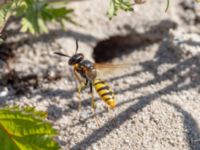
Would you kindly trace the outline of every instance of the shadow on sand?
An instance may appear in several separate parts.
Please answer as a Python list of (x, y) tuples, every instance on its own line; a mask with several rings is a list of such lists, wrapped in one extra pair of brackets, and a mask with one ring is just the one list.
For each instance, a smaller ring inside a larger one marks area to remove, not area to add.
[[(143, 69), (137, 72), (130, 73), (122, 76), (110, 79), (114, 81), (131, 76), (135, 76), (141, 73), (145, 72), (149, 72), (154, 75), (154, 79), (148, 81), (140, 84), (132, 84), (126, 89), (120, 90), (115, 93), (122, 93), (128, 91), (133, 91), (136, 89), (148, 86), (148, 85), (157, 84), (163, 81), (174, 79), (171, 85), (169, 85), (153, 93), (141, 96), (118, 104), (117, 107), (119, 107), (124, 104), (133, 102), (134, 100), (138, 100), (134, 104), (130, 104), (130, 105), (127, 109), (120, 113), (112, 119), (107, 122), (102, 126), (89, 135), (81, 141), (70, 148), (73, 150), (78, 149), (86, 149), (95, 143), (103, 138), (117, 128), (118, 128), (128, 120), (129, 120), (130, 116), (135, 115), (144, 108), (163, 95), (190, 89), (198, 87), (200, 83), (200, 67), (200, 56), (194, 56), (189, 58), (185, 60), (181, 60), (180, 56), (172, 49), (168, 49), (162, 42), (154, 59), (144, 62), (140, 64)], [(186, 130), (185, 134), (189, 145), (191, 149), (196, 150), (200, 150), (200, 142), (194, 141), (199, 137), (200, 133), (199, 129), (196, 123), (195, 118), (192, 117), (190, 113), (182, 109), (179, 105), (175, 104), (165, 101), (170, 107), (174, 107), (177, 111), (183, 115), (184, 126)], [(49, 89), (49, 91), (36, 93), (33, 96), (41, 95), (41, 100), (44, 100), (49, 97), (58, 96), (65, 98), (71, 98), (75, 91), (55, 90)], [(157, 68), (164, 64), (173, 64), (175, 66), (161, 74), (158, 74)], [(70, 110), (60, 110), (62, 109), (51, 105), (49, 107), (49, 111), (52, 111), (52, 109), (56, 109), (59, 113), (55, 118), (57, 119), (61, 117), (63, 113), (66, 113)], [(80, 35), (77, 33), (76, 37), (85, 36), (81, 39), (97, 40), (95, 38), (85, 35)], [(87, 99), (82, 101), (83, 107), (90, 105)], [(188, 70), (184, 75), (180, 73), (187, 69)], [(61, 36), (65, 36), (66, 33), (61, 33), (60, 32)], [(185, 82), (188, 78), (191, 82)], [(55, 34), (56, 34), (60, 31), (56, 31)], [(131, 52), (130, 50), (126, 55)], [(67, 34), (68, 37), (71, 34)], [(47, 40), (49, 38), (44, 38)], [(184, 82), (187, 84), (182, 84)], [(103, 111), (99, 113), (104, 113)], [(51, 95), (48, 94), (51, 93)]]

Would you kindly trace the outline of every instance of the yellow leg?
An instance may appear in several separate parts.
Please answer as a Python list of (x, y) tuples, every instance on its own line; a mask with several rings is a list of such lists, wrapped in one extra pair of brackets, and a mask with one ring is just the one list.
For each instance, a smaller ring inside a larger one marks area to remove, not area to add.
[(78, 95), (79, 103), (78, 109), (80, 112), (81, 108), (81, 93), (83, 89), (85, 89), (86, 86), (85, 83), (82, 82), (78, 84), (80, 85), (77, 86)]
[(96, 121), (97, 126), (100, 127), (100, 122), (98, 118), (96, 117), (96, 113), (95, 109), (96, 111), (96, 106), (94, 96), (92, 84), (90, 82), (90, 89), (91, 101), (92, 111)]
[(85, 85), (81, 80), (78, 75), (76, 71), (74, 69), (74, 74), (76, 79), (78, 83), (77, 87), (78, 95), (79, 102), (78, 109), (80, 113), (81, 110), (81, 92), (85, 87)]
[(94, 95), (92, 91), (91, 95), (91, 99), (92, 111), (95, 112), (96, 106), (94, 98)]
[(78, 110), (80, 113), (81, 109), (81, 84), (79, 84), (77, 88), (78, 92), (78, 100), (79, 98)]
[(91, 101), (92, 111), (95, 112), (96, 107), (94, 97), (92, 84), (90, 82), (90, 87)]

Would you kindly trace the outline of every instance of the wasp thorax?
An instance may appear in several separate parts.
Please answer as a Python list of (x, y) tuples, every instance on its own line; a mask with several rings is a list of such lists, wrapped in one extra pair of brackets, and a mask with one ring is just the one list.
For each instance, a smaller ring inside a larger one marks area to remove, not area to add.
[(79, 53), (74, 55), (69, 59), (68, 63), (69, 65), (73, 65), (79, 63), (83, 60), (84, 56), (82, 53)]

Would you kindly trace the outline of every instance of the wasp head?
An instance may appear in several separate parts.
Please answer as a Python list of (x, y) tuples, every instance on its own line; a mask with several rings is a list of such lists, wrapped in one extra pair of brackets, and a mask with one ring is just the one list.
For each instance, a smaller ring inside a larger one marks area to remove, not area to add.
[(77, 53), (78, 49), (78, 41), (76, 38), (76, 47), (75, 54), (72, 56), (68, 56), (70, 55), (63, 54), (59, 52), (53, 52), (56, 54), (62, 56), (68, 57), (69, 59), (68, 64), (70, 65), (74, 65), (81, 62), (84, 58), (84, 55), (81, 53)]
[(75, 54), (71, 57), (70, 58), (68, 62), (69, 65), (73, 65), (79, 63), (84, 59), (84, 55), (82, 53), (78, 53), (76, 54)]

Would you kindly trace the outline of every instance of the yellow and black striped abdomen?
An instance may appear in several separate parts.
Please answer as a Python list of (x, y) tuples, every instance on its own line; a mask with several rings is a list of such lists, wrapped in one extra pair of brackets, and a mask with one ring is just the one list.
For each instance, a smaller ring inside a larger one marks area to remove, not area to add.
[(116, 102), (114, 96), (114, 94), (111, 88), (108, 84), (108, 83), (100, 79), (95, 79), (93, 83), (93, 85), (95, 88), (97, 92), (101, 98), (103, 100), (111, 107), (109, 108), (114, 108), (116, 106)]

